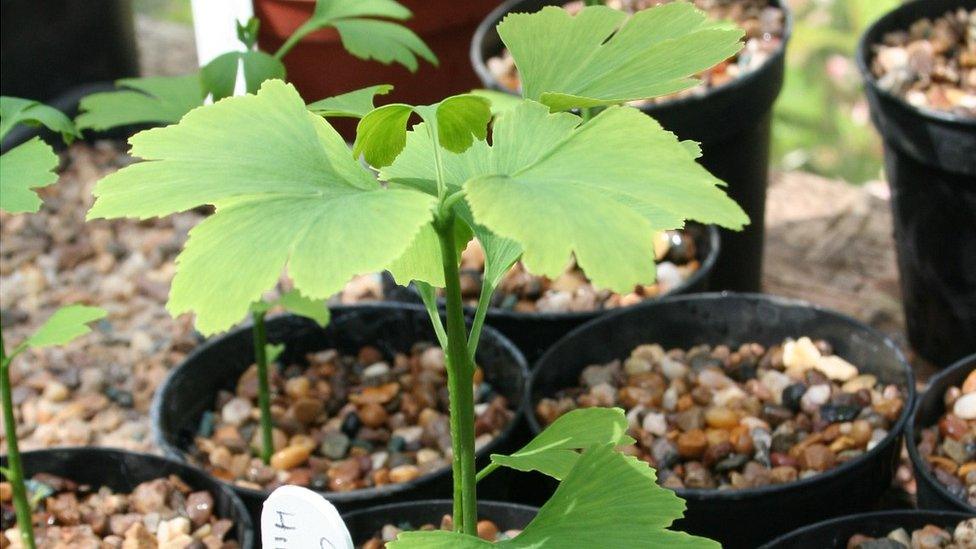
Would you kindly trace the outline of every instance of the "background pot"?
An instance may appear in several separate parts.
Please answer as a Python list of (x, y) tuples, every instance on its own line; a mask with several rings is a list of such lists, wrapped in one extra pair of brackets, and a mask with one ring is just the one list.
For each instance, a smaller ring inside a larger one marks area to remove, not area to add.
[[(496, 329), (507, 337), (522, 351), (529, 363), (533, 364), (552, 345), (570, 331), (595, 318), (625, 308), (576, 312), (520, 312), (498, 308), (490, 308), (486, 317), (486, 323)], [(716, 227), (690, 224), (689, 229), (693, 235), (696, 247), (699, 252), (700, 268), (681, 284), (672, 289), (667, 295), (677, 295), (703, 292), (710, 289), (710, 280), (716, 264), (721, 256), (721, 238)], [(392, 290), (389, 295), (391, 299), (398, 299), (411, 302), (419, 302), (420, 297), (412, 287), (408, 290)], [(466, 313), (473, 316), (475, 307), (467, 306)]]
[(937, 423), (946, 410), (943, 398), (946, 390), (951, 386), (961, 386), (970, 372), (976, 369), (976, 353), (954, 364), (931, 379), (927, 389), (919, 398), (910, 420), (906, 426), (906, 443), (915, 473), (917, 488), (917, 502), (919, 507), (925, 509), (959, 511), (976, 515), (976, 507), (972, 506), (951, 494), (932, 472), (930, 467), (921, 457), (916, 446), (922, 430)]
[[(782, 87), (786, 44), (789, 38), (792, 24), (791, 15), (784, 2), (772, 0), (786, 11), (783, 45), (766, 63), (756, 70), (727, 84), (712, 89), (702, 96), (692, 96), (640, 108), (682, 139), (691, 139), (701, 143), (703, 152), (700, 162), (713, 174), (729, 184), (727, 192), (749, 215), (751, 222), (742, 232), (722, 231), (723, 254), (718, 263), (712, 278), (712, 289), (743, 291), (758, 291), (760, 287), (766, 190), (767, 186), (772, 106)], [(495, 28), (498, 22), (509, 12), (534, 12), (546, 5), (563, 5), (565, 0), (508, 0), (491, 13), (479, 26), (471, 44), (471, 61), (485, 87), (507, 92), (487, 69), (486, 60), (500, 52), (503, 46)]]
[(48, 100), (77, 85), (99, 81), (110, 81), (139, 74), (131, 0), (101, 0), (96, 3), (86, 0), (2, 0), (2, 31), (0, 41), (0, 71), (3, 75), (0, 93), (44, 101)]
[[(470, 38), (481, 19), (498, 4), (498, 0), (399, 0), (414, 13), (404, 24), (422, 38), (437, 56), (440, 65), (434, 66), (420, 59), (418, 71), (414, 73), (397, 64), (385, 65), (375, 61), (365, 61), (354, 57), (343, 48), (337, 32), (332, 28), (309, 34), (283, 58), (289, 79), (308, 102), (369, 86), (386, 83), (395, 85), (390, 95), (380, 97), (379, 103), (404, 102), (411, 104), (431, 104), (453, 94), (466, 92), (478, 86), (478, 80), (466, 58)], [(259, 44), (262, 50), (273, 52), (311, 15), (315, 4), (314, 0), (254, 0), (255, 15), (260, 19)], [(338, 123), (348, 138), (356, 123)]]
[[(343, 515), (344, 520), (356, 545), (366, 542), (388, 524), (398, 525), (405, 522), (417, 527), (427, 524), (439, 525), (443, 516), (452, 514), (452, 500), (425, 500), (383, 505), (360, 510)], [(478, 520), (492, 520), (501, 531), (512, 529), (523, 529), (535, 516), (538, 510), (533, 507), (518, 504), (480, 500), (478, 504)]]
[[(212, 409), (218, 391), (222, 389), (233, 391), (239, 377), (254, 362), (250, 326), (245, 326), (208, 341), (199, 347), (171, 372), (157, 392), (151, 411), (155, 438), (166, 454), (177, 459), (186, 460), (186, 449), (191, 447), (203, 412)], [(341, 353), (354, 354), (364, 345), (370, 344), (389, 354), (408, 351), (415, 342), (436, 342), (427, 311), (421, 307), (407, 304), (382, 303), (332, 308), (332, 322), (324, 330), (308, 319), (292, 316), (280, 316), (266, 321), (268, 343), (286, 343), (286, 348), (281, 357), (283, 363), (302, 362), (306, 353), (336, 347)], [(482, 459), (492, 452), (506, 452), (522, 441), (517, 439), (524, 406), (524, 389), (528, 373), (524, 358), (510, 341), (487, 326), (483, 332), (476, 360), (494, 389), (508, 398), (515, 415), (511, 423), (489, 444), (477, 453)], [(412, 499), (447, 496), (452, 492), (450, 467), (421, 476), (412, 482), (345, 492), (327, 492), (322, 494), (342, 511)], [(238, 493), (259, 525), (260, 510), (268, 492), (229, 485)], [(479, 484), (479, 492), (487, 496), (504, 497), (508, 491), (505, 476)]]
[(830, 520), (804, 527), (764, 545), (759, 549), (807, 549), (811, 548), (826, 549), (846, 549), (849, 538), (857, 533), (876, 537), (884, 537), (890, 532), (899, 528), (905, 528), (910, 536), (913, 529), (922, 528), (929, 523), (952, 531), (952, 527), (971, 516), (963, 513), (907, 510), (858, 514)]
[[(231, 490), (196, 468), (168, 459), (152, 455), (105, 448), (57, 448), (31, 451), (22, 454), (25, 476), (29, 478), (36, 473), (49, 473), (96, 487), (106, 486), (119, 493), (131, 493), (139, 483), (174, 474), (196, 490), (206, 490), (214, 496), (215, 515), (234, 521), (234, 527), (230, 532), (240, 544), (242, 549), (254, 549), (258, 547), (251, 518), (240, 498)], [(0, 460), (1, 465), (7, 467), (7, 459), (4, 455)]]
[(880, 88), (869, 69), (873, 55), (872, 46), (879, 43), (887, 32), (906, 29), (914, 22), (924, 17), (936, 17), (964, 5), (976, 10), (976, 0), (925, 0), (906, 3), (877, 21), (861, 39), (855, 59), (864, 79), (872, 120), (884, 140), (885, 174), (890, 186), (895, 238), (904, 307), (909, 339), (915, 351), (941, 368), (976, 351), (976, 121), (945, 113), (919, 109)]
[[(665, 348), (687, 348), (704, 343), (735, 345), (754, 341), (767, 345), (782, 343), (785, 338), (805, 336), (829, 340), (836, 353), (883, 382), (899, 384), (906, 397), (905, 409), (884, 440), (864, 455), (814, 477), (787, 484), (739, 490), (680, 489), (675, 492), (688, 503), (684, 519), (676, 522), (674, 528), (716, 539), (729, 548), (754, 546), (806, 523), (869, 508), (890, 485), (897, 462), (903, 430), (915, 396), (913, 373), (894, 343), (872, 329), (848, 317), (797, 301), (761, 295), (737, 294), (700, 294), (674, 297), (641, 305), (592, 321), (570, 333), (547, 351), (537, 364), (529, 384), (530, 407), (526, 415), (533, 433), (542, 430), (533, 407), (540, 397), (553, 395), (559, 389), (578, 385), (579, 375), (587, 365), (602, 364), (628, 356), (638, 344), (659, 343)], [(547, 497), (552, 486), (540, 474), (519, 483), (529, 496), (520, 498), (531, 502)]]

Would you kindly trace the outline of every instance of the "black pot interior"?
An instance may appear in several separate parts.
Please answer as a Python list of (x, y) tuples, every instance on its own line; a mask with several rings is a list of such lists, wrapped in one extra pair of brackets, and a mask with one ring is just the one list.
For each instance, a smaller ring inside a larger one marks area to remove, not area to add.
[[(175, 461), (151, 455), (103, 448), (60, 448), (27, 452), (22, 455), (25, 476), (29, 478), (33, 475), (42, 472), (64, 477), (79, 483), (99, 487), (106, 486), (119, 493), (131, 493), (140, 483), (175, 474), (194, 489), (208, 491), (214, 496), (215, 515), (234, 521), (234, 528), (231, 533), (244, 549), (256, 548), (252, 521), (245, 507), (233, 492), (199, 470)], [(7, 466), (7, 459), (4, 455), (2, 459), (3, 466)]]
[[(355, 544), (364, 543), (379, 532), (387, 524), (399, 525), (404, 522), (418, 528), (425, 524), (440, 525), (441, 517), (452, 514), (452, 502), (448, 500), (424, 500), (413, 502), (399, 503), (368, 508), (342, 515)], [(537, 509), (529, 506), (502, 502), (480, 501), (478, 505), (478, 520), (492, 520), (501, 531), (512, 529), (523, 529), (536, 515)]]
[(803, 528), (764, 545), (761, 549), (846, 549), (848, 540), (854, 535), (861, 534), (881, 539), (898, 528), (905, 528), (910, 537), (912, 531), (931, 524), (951, 531), (960, 522), (972, 515), (960, 513), (931, 511), (905, 510), (856, 515), (830, 520)]

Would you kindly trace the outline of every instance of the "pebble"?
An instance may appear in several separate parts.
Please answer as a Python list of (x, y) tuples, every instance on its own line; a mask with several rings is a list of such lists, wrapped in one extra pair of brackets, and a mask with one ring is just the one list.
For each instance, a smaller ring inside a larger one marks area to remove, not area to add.
[[(922, 429), (917, 445), (917, 449), (922, 459), (928, 462), (938, 480), (944, 484), (950, 493), (972, 505), (976, 505), (976, 392), (972, 391), (966, 392), (959, 387), (950, 387), (945, 390), (944, 399), (949, 411), (943, 414), (937, 423)], [(973, 389), (975, 369), (963, 382), (962, 388)]]
[(239, 427), (249, 418), (254, 407), (249, 400), (237, 397), (227, 402), (223, 407), (221, 411), (221, 417), (223, 422), (233, 426)]
[(280, 471), (290, 469), (298, 466), (305, 462), (311, 454), (311, 449), (304, 445), (299, 446), (289, 446), (273, 454), (270, 460), (270, 466)]
[(976, 393), (967, 393), (956, 400), (953, 409), (953, 413), (958, 417), (964, 420), (971, 420), (976, 419)]
[(414, 465), (401, 465), (391, 469), (389, 473), (391, 482), (398, 483), (408, 482), (413, 480), (420, 476), (420, 469)]

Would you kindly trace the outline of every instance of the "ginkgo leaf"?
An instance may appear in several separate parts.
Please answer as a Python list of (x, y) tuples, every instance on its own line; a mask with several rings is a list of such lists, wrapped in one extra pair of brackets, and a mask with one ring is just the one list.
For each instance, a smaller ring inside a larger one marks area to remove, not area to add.
[(12, 149), (0, 156), (0, 209), (9, 213), (37, 212), (42, 204), (41, 198), (31, 189), (44, 187), (56, 182), (58, 177), (54, 171), (59, 163), (58, 157), (51, 148), (38, 137), (34, 138)]
[(375, 109), (374, 102), (376, 96), (388, 94), (393, 89), (393, 85), (377, 85), (349, 92), (317, 101), (306, 106), (310, 111), (323, 117), (342, 117), (361, 118)]
[(285, 79), (286, 68), (279, 59), (260, 51), (234, 51), (225, 53), (215, 58), (202, 68), (200, 72), (200, 77), (205, 90), (211, 94), (214, 101), (222, 99), (233, 95), (240, 70), (243, 67), (245, 86), (247, 93), (255, 93), (264, 81), (271, 79)]
[(594, 446), (585, 451), (551, 497), (525, 529), (515, 539), (497, 544), (502, 547), (542, 547), (560, 549), (573, 549), (581, 547), (654, 547), (721, 548), (715, 541), (665, 529), (683, 515), (685, 504), (673, 492), (657, 485), (655, 472), (647, 463), (614, 451), (613, 444)]
[(537, 13), (510, 13), (498, 26), (498, 33), (513, 57), (521, 78), (523, 97), (539, 101), (556, 111), (582, 107), (616, 104), (663, 95), (692, 87), (698, 83), (692, 76), (728, 58), (740, 49), (743, 30), (729, 23), (712, 21), (689, 2), (673, 2), (640, 11), (629, 17), (623, 12), (602, 6), (588, 6), (574, 16), (559, 7), (545, 7)]
[[(694, 161), (693, 151), (651, 118), (630, 107), (611, 106), (584, 125), (579, 117), (569, 113), (550, 113), (544, 105), (524, 100), (520, 106), (495, 119), (491, 145), (479, 140), (462, 154), (443, 152), (442, 176), (451, 191), (462, 184), (476, 224), (482, 225), (492, 233), (522, 245), (522, 260), (531, 272), (553, 277), (561, 274), (572, 255), (596, 286), (623, 292), (654, 279), (652, 234), (656, 231), (681, 227), (687, 219), (738, 229), (749, 220), (742, 211), (721, 189), (722, 183)], [(379, 171), (382, 179), (419, 189), (427, 188), (436, 175), (430, 161), (434, 148), (422, 125), (407, 134), (407, 145), (393, 164)]]
[(315, 9), (311, 18), (303, 24), (288, 38), (275, 55), (279, 58), (287, 53), (303, 38), (312, 32), (327, 27), (334, 27), (339, 33), (345, 49), (354, 55), (363, 59), (373, 59), (384, 63), (397, 62), (413, 72), (418, 67), (417, 57), (421, 57), (436, 65), (438, 59), (422, 40), (410, 30), (395, 22), (371, 19), (375, 17), (402, 20), (411, 17), (411, 11), (394, 0), (317, 0)]
[[(444, 287), (445, 281), (439, 237), (431, 224), (423, 227), (403, 254), (387, 267), (397, 284), (406, 285), (413, 281), (418, 281), (427, 283), (434, 287)], [(456, 219), (454, 226), (454, 239), (458, 255), (465, 248), (472, 236), (471, 230), (463, 220)]]
[(487, 134), (487, 125), (491, 118), (490, 102), (484, 98), (468, 94), (449, 97), (433, 105), (414, 106), (396, 103), (383, 106), (369, 113), (360, 120), (353, 149), (355, 156), (362, 154), (369, 164), (378, 168), (389, 165), (402, 151), (406, 144), (407, 126), (412, 113), (417, 113), (423, 120), (426, 128), (433, 128), (440, 146), (450, 151), (459, 153), (469, 148), (476, 140), (483, 141)]
[(202, 105), (207, 94), (204, 90), (198, 74), (173, 77), (154, 77), (123, 79), (117, 82), (118, 90), (88, 95), (82, 99), (79, 106), (81, 113), (75, 121), (81, 129), (105, 130), (120, 126), (150, 123), (168, 124), (177, 122), (189, 111)]
[(273, 364), (278, 358), (285, 349), (285, 344), (280, 343), (278, 344), (265, 344), (265, 356), (267, 364)]
[(326, 301), (322, 299), (316, 300), (305, 297), (297, 290), (291, 290), (281, 295), (277, 302), (286, 310), (294, 314), (308, 318), (316, 322), (319, 326), (324, 327), (329, 323), (330, 313)]
[(0, 99), (0, 139), (6, 136), (9, 131), (19, 124), (24, 124), (32, 126), (44, 126), (53, 131), (60, 133), (65, 141), (70, 144), (75, 137), (79, 137), (79, 133), (72, 122), (65, 114), (58, 110), (33, 100), (3, 95)]
[(385, 544), (388, 549), (488, 549), (499, 546), (474, 536), (444, 530), (420, 530), (401, 532), (396, 539)]
[(353, 55), (360, 58), (374, 60), (384, 64), (395, 62), (405, 67), (412, 72), (416, 71), (419, 64), (417, 58), (421, 58), (436, 66), (438, 62), (437, 58), (421, 38), (408, 28), (393, 22), (368, 19), (346, 19), (337, 21), (333, 25), (339, 33), (344, 48)]
[(623, 410), (618, 408), (585, 408), (571, 411), (561, 416), (521, 449), (509, 455), (491, 454), (492, 463), (522, 471), (538, 471), (560, 480), (566, 478), (581, 456), (580, 451), (595, 445), (611, 444), (615, 446), (633, 444), (634, 440), (626, 434), (628, 423)]
[(32, 335), (26, 340), (20, 344), (20, 347), (31, 348), (41, 348), (65, 344), (91, 331), (89, 323), (102, 319), (107, 315), (106, 311), (100, 308), (81, 305), (69, 305), (58, 310)]
[(463, 185), (476, 221), (501, 236), (515, 240), (523, 246), (522, 260), (530, 271), (554, 278), (562, 272), (572, 254), (595, 286), (625, 292), (635, 285), (654, 280), (652, 235), (657, 231), (681, 227), (687, 218), (737, 229), (749, 221), (745, 214), (719, 187), (724, 184), (695, 162), (688, 149), (650, 117), (631, 107), (609, 107), (583, 126), (579, 117), (566, 113), (550, 114), (543, 105), (527, 102), (495, 122), (491, 157), (495, 175), (470, 179)]
[(232, 97), (191, 112), (177, 125), (145, 131), (130, 139), (133, 155), (146, 159), (103, 178), (94, 191), (97, 198), (88, 218), (162, 216), (208, 204), (216, 205), (216, 212), (191, 231), (187, 244), (177, 260), (178, 267), (167, 306), (172, 314), (195, 311), (198, 329), (205, 334), (224, 330), (243, 318), (250, 305), (276, 284), (285, 265), (296, 289), (310, 299), (325, 299), (337, 292), (354, 276), (379, 271), (403, 254), (421, 228), (431, 220), (434, 198), (414, 190), (384, 188), (353, 158), (342, 138), (324, 119), (308, 111), (294, 87), (277, 80), (269, 80), (256, 95)]
[(518, 97), (508, 93), (485, 89), (476, 89), (469, 92), (469, 94), (487, 99), (491, 105), (492, 116), (498, 116), (512, 110), (522, 103)]

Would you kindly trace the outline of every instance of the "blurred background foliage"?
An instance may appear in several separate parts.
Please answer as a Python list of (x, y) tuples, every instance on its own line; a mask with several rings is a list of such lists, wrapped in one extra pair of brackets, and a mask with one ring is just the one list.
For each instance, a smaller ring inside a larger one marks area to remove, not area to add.
[[(858, 73), (853, 58), (859, 36), (877, 18), (897, 5), (900, 0), (787, 0), (794, 13), (794, 30), (788, 52), (786, 83), (775, 108), (773, 162), (779, 169), (808, 171), (828, 177), (859, 183), (880, 178), (882, 145), (870, 123)], [(134, 0), (135, 11), (142, 16), (169, 22), (190, 25), (192, 20), (189, 0)]]

